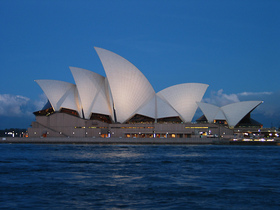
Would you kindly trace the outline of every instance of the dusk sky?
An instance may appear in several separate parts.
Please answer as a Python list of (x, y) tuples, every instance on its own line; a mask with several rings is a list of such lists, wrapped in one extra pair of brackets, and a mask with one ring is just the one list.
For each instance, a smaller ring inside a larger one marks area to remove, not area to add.
[[(264, 124), (264, 127), (280, 127), (280, 0), (258, 0), (212, 1), (178, 0), (173, 1), (145, 0), (94, 1), (90, 0), (50, 0), (46, 1), (30, 0), (0, 0), (0, 50), (1, 72), (0, 95), (0, 129), (9, 128), (27, 128), (35, 119), (33, 112), (42, 109), (47, 100), (41, 88), (33, 81), (39, 79), (58, 80), (75, 83), (68, 66), (84, 68), (105, 76), (104, 70), (95, 50), (94, 46), (103, 48), (116, 53), (134, 64), (149, 80), (156, 92), (173, 85), (184, 83), (204, 83), (209, 85), (202, 101), (220, 106), (235, 102), (251, 100), (261, 100), (265, 102), (252, 112), (252, 118)], [(198, 109), (194, 121), (200, 114)]]

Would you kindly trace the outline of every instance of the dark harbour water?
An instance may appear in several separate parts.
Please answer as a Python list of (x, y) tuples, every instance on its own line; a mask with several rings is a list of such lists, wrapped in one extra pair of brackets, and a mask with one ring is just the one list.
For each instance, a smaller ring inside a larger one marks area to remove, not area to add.
[(175, 146), (163, 145), (60, 145), (5, 144), (0, 144), (0, 209), (10, 208), (15, 209), (25, 208), (30, 209), (151, 209), (280, 209), (280, 147), (274, 146), (225, 146), (203, 145), (194, 146), (186, 145)]

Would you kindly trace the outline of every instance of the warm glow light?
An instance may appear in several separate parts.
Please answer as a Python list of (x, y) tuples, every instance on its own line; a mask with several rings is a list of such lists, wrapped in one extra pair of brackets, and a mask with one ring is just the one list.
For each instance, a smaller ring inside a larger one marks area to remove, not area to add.
[(243, 139), (243, 141), (254, 141), (251, 139)]
[(186, 127), (184, 128), (191, 129), (198, 129), (201, 128), (199, 129), (203, 128), (208, 129), (208, 127)]

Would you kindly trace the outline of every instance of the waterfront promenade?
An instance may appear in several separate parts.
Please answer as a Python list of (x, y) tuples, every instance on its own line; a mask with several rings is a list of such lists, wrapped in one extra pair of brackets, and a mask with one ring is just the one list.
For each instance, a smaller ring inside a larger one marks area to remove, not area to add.
[(37, 138), (33, 138), (1, 137), (0, 143), (23, 143), (46, 144), (229, 144), (229, 139), (209, 138), (75, 138), (71, 137), (69, 138), (65, 137), (61, 137), (55, 138), (56, 137)]

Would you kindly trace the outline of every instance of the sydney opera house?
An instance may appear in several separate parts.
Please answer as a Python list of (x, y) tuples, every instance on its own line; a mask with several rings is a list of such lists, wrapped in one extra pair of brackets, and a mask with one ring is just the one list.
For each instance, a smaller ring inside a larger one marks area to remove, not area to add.
[[(124, 58), (110, 51), (95, 47), (95, 49), (101, 61), (106, 74), (106, 77), (85, 69), (74, 67), (69, 67), (74, 79), (75, 84), (61, 81), (51, 80), (35, 80), (48, 98), (48, 102), (42, 110), (35, 112), (36, 120), (28, 130), (29, 136), (34, 137), (48, 136), (53, 137), (106, 137), (129, 138), (187, 138), (205, 135), (232, 135), (234, 128), (245, 126), (262, 126), (251, 118), (250, 113), (263, 102), (261, 101), (247, 101), (231, 104), (221, 107), (202, 102), (203, 97), (208, 87), (208, 84), (194, 83), (187, 83), (175, 85), (167, 88), (156, 93), (150, 83), (140, 70)], [(195, 114), (198, 108), (203, 112), (203, 116), (193, 122)]]

